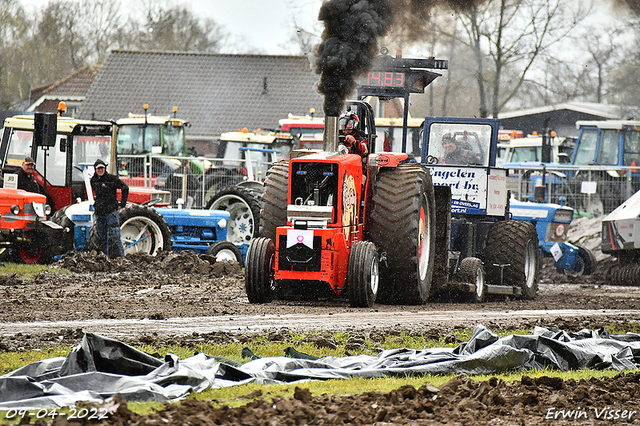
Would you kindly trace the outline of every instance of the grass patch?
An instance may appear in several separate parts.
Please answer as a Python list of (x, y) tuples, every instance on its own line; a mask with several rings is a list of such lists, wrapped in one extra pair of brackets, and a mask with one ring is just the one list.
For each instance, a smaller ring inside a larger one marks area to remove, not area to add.
[(41, 272), (46, 270), (49, 271), (62, 274), (70, 274), (69, 270), (62, 268), (55, 268), (50, 265), (32, 264), (25, 264), (6, 262), (0, 262), (0, 275), (10, 275), (14, 274), (21, 279), (29, 279)]
[[(256, 356), (265, 357), (283, 356), (286, 348), (295, 346), (296, 350), (319, 358), (327, 356), (341, 357), (345, 355), (345, 349), (351, 345), (350, 355), (377, 355), (380, 349), (406, 348), (421, 349), (432, 347), (454, 347), (461, 341), (467, 341), (471, 334), (471, 330), (456, 330), (446, 336), (441, 336), (437, 339), (403, 334), (386, 336), (381, 340), (371, 339), (369, 335), (352, 336), (346, 333), (336, 333), (332, 335), (308, 334), (293, 334), (286, 336), (285, 341), (271, 341), (275, 336), (256, 336), (249, 345), (241, 343), (219, 344), (199, 344), (191, 347), (179, 346), (170, 346), (158, 347), (151, 345), (135, 346), (140, 350), (158, 357), (163, 357), (170, 352), (182, 359), (190, 357), (198, 353), (224, 358), (242, 364), (250, 360), (241, 356), (243, 347), (247, 346)], [(417, 388), (426, 384), (439, 386), (451, 379), (453, 375), (438, 376), (422, 375), (384, 378), (357, 378), (346, 380), (309, 381), (304, 383), (271, 385), (250, 384), (219, 389), (210, 389), (201, 393), (191, 395), (190, 398), (210, 401), (216, 408), (224, 405), (241, 406), (256, 398), (292, 397), (295, 387), (305, 387), (316, 397), (324, 394), (339, 395), (351, 395), (375, 391), (388, 392), (405, 385), (411, 385)], [(518, 380), (524, 375), (532, 377), (551, 376), (577, 380), (604, 377), (612, 377), (620, 372), (612, 370), (599, 371), (585, 370), (562, 372), (547, 369), (538, 371), (508, 372), (486, 376), (473, 376), (474, 381), (482, 381), (495, 377), (508, 382)], [(0, 374), (5, 374), (31, 362), (58, 356), (66, 356), (71, 348), (66, 345), (45, 349), (20, 352), (0, 352)], [(143, 403), (129, 403), (127, 407), (140, 414), (146, 414), (162, 408), (164, 404), (160, 403), (145, 402)], [(510, 334), (530, 334), (526, 331), (497, 333), (502, 336)], [(6, 424), (4, 414), (0, 411), (0, 424)], [(318, 337), (323, 339), (320, 347), (316, 344)], [(335, 347), (331, 347), (331, 342), (335, 342)]]

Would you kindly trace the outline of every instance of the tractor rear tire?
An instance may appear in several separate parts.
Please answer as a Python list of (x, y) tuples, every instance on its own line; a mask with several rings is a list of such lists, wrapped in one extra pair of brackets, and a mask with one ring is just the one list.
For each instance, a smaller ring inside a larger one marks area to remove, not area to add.
[[(535, 299), (538, 289), (540, 266), (540, 255), (536, 230), (532, 223), (516, 220), (506, 220), (494, 223), (488, 233), (484, 255), (485, 269), (488, 283), (499, 285), (503, 284), (515, 286), (521, 288), (523, 299)], [(500, 265), (505, 265), (502, 274), (503, 282), (501, 282), (501, 269)]]
[(275, 164), (269, 169), (265, 183), (265, 190), (262, 207), (260, 214), (261, 218), (260, 227), (260, 236), (270, 238), (275, 241), (276, 235), (276, 227), (287, 225), (288, 186), (288, 180), (289, 166), (288, 162), (280, 162)]
[(379, 276), (379, 265), (376, 247), (372, 242), (356, 241), (352, 247), (349, 256), (347, 270), (347, 291), (349, 300), (352, 307), (373, 307), (378, 292)]
[(245, 278), (245, 288), (249, 302), (253, 304), (266, 303), (270, 302), (273, 296), (274, 290), (274, 278), (275, 244), (270, 238), (260, 237), (252, 240), (249, 246), (246, 257)]
[(227, 226), (227, 236), (226, 240), (236, 245), (249, 244), (252, 238), (257, 237), (260, 223), (260, 204), (262, 203), (263, 193), (262, 189), (258, 187), (253, 188), (236, 186), (227, 186), (212, 196), (206, 204), (206, 209), (228, 211), (230, 215), (229, 222)]
[(466, 283), (473, 283), (475, 286), (475, 290), (473, 294), (473, 300), (477, 303), (481, 303), (485, 301), (487, 294), (487, 289), (485, 281), (485, 274), (483, 264), (479, 258), (471, 257), (467, 257), (462, 260), (458, 271), (456, 275), (459, 280)]
[(208, 248), (206, 252), (207, 254), (215, 257), (217, 261), (228, 261), (230, 260), (238, 262), (241, 268), (243, 265), (243, 260), (242, 255), (240, 251), (237, 246), (230, 242), (226, 241), (220, 241), (213, 244)]
[[(120, 224), (121, 230), (121, 238), (125, 246), (125, 254), (141, 252), (154, 256), (161, 250), (167, 252), (171, 251), (172, 246), (171, 231), (169, 226), (162, 216), (154, 208), (134, 204), (130, 204), (119, 211)], [(139, 240), (144, 232), (149, 232), (149, 237), (128, 248), (126, 246), (132, 242)]]
[(429, 296), (434, 267), (435, 235), (435, 203), (433, 183), (428, 169), (418, 164), (402, 164), (395, 168), (383, 168), (378, 175), (371, 205), (369, 233), (380, 255), (380, 284), (378, 299), (379, 303), (414, 305), (424, 304)]
[[(171, 235), (171, 231), (167, 223), (161, 215), (153, 208), (136, 204), (130, 204), (118, 211), (121, 231), (121, 242), (125, 247), (125, 255), (136, 253), (145, 253), (155, 257), (161, 250), (167, 252), (171, 251), (172, 244)], [(99, 240), (94, 226), (90, 229), (89, 244), (89, 249), (99, 251)], [(116, 242), (110, 241), (109, 249), (110, 257), (112, 257), (116, 251), (115, 246)]]

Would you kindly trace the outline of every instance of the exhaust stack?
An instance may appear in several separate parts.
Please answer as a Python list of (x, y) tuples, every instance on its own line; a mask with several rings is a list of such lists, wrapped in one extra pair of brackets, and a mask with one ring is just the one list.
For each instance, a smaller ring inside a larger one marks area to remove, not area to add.
[(338, 116), (325, 116), (325, 130), (323, 140), (323, 149), (328, 152), (338, 152)]

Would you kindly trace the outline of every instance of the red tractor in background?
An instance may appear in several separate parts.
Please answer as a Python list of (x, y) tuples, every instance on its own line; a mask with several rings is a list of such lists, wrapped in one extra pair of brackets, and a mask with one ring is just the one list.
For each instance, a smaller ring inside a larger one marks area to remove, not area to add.
[[(33, 214), (34, 207), (42, 202), (42, 195), (2, 188), (2, 194), (0, 251), (4, 253), (8, 250), (13, 254), (12, 260), (30, 263), (51, 261), (52, 256), (66, 252), (74, 235), (74, 224), (64, 216), (65, 209), (78, 200), (88, 200), (82, 166), (92, 164), (99, 158), (108, 163), (112, 173), (116, 156), (114, 140), (115, 124), (107, 121), (79, 120), (50, 113), (37, 113), (33, 115), (16, 116), (5, 119), (0, 149), (0, 162), (6, 183), (8, 176), (17, 173), (25, 157), (32, 157), (36, 163), (34, 175), (40, 186), (45, 188), (47, 206), (42, 207), (43, 214)], [(143, 188), (131, 188), (128, 200), (133, 203), (167, 206), (170, 201), (170, 192)], [(31, 216), (26, 220), (15, 220), (16, 212)], [(60, 115), (65, 107), (61, 105)], [(51, 233), (57, 234), (52, 239)]]

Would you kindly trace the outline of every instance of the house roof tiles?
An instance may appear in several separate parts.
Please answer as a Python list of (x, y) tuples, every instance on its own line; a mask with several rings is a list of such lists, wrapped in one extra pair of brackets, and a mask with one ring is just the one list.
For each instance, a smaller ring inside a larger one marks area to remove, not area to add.
[(276, 127), (279, 119), (286, 117), (290, 113), (305, 115), (312, 107), (321, 112), (323, 97), (315, 90), (318, 77), (311, 69), (307, 57), (297, 56), (210, 54), (183, 52), (160, 52), (112, 51), (90, 89), (79, 111), (80, 118), (115, 119), (126, 117), (129, 112), (141, 113), (143, 104), (149, 104), (149, 114), (168, 115), (174, 106), (178, 108), (178, 117), (189, 120), (192, 126), (188, 132), (190, 136), (215, 138), (224, 132), (246, 127), (250, 129)]

